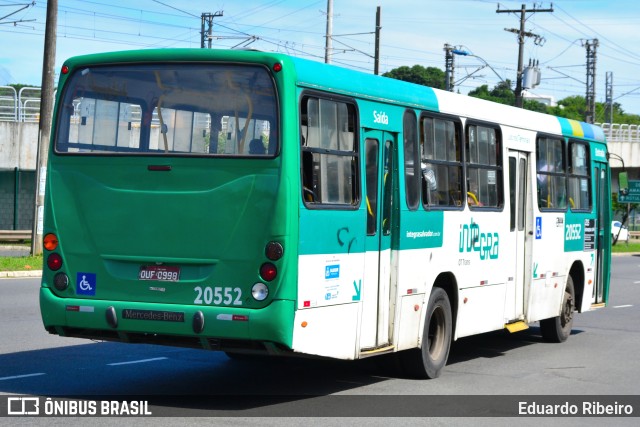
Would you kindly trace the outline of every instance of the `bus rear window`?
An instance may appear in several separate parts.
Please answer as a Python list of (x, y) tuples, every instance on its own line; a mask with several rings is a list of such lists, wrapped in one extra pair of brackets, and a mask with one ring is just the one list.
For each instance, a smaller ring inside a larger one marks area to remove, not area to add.
[(57, 153), (190, 155), (211, 156), (274, 156), (278, 153), (277, 126), (277, 99), (273, 81), (267, 69), (259, 66), (208, 64), (178, 64), (124, 65), (81, 68), (72, 75), (64, 90), (63, 99), (60, 104), (55, 149)]

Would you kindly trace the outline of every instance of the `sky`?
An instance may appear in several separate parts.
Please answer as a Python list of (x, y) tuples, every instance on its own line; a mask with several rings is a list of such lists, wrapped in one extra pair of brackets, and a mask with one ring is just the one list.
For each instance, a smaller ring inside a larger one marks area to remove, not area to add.
[[(527, 12), (525, 30), (540, 37), (526, 37), (523, 56), (525, 67), (532, 60), (538, 62), (542, 81), (531, 93), (561, 99), (586, 93), (586, 43), (598, 39), (596, 51), (596, 101), (605, 102), (606, 73), (611, 72), (613, 97), (626, 113), (640, 114), (640, 2), (636, 0), (557, 0), (553, 2), (466, 0), (333, 0), (332, 64), (372, 73), (374, 68), (374, 36), (377, 5), (381, 8), (380, 73), (402, 66), (445, 67), (444, 45), (449, 44), (472, 55), (455, 57), (455, 90), (464, 93), (485, 84), (492, 88), (503, 79), (515, 82), (518, 56), (517, 35), (504, 29), (519, 29), (520, 13), (495, 13), (499, 10), (520, 10), (523, 3), (529, 10), (554, 8), (553, 12)], [(327, 0), (200, 1), (150, 0), (108, 1), (58, 0), (58, 18), (56, 56), (56, 70), (69, 57), (82, 54), (121, 50), (177, 47), (200, 48), (201, 13), (222, 14), (214, 19), (212, 46), (225, 49), (242, 47), (285, 53), (324, 62), (327, 21)], [(41, 86), (47, 1), (0, 0), (0, 85), (20, 83)], [(605, 117), (596, 117), (596, 122), (605, 122)]]

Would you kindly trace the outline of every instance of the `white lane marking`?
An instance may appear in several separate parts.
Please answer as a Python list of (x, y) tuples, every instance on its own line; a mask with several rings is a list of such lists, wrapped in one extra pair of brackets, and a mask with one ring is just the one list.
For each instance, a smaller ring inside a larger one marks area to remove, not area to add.
[(633, 307), (633, 305), (622, 305), (618, 306), (614, 306), (613, 308), (624, 308)]
[(32, 377), (46, 375), (45, 373), (32, 373), (34, 374), (29, 374), (13, 376), (5, 377), (0, 377), (0, 381), (7, 380), (18, 379)]
[(156, 358), (146, 359), (140, 360), (114, 363), (106, 364), (109, 366), (115, 366), (132, 364), (143, 363), (151, 362), (156, 361), (165, 360), (168, 358), (166, 357), (160, 357)]

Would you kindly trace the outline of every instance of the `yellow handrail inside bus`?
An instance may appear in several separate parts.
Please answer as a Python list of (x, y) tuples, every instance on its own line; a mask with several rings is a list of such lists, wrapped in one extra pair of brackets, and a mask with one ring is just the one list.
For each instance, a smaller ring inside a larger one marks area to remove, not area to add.
[(468, 197), (470, 197), (472, 199), (473, 203), (475, 206), (479, 206), (480, 204), (475, 194), (471, 192), (467, 192)]

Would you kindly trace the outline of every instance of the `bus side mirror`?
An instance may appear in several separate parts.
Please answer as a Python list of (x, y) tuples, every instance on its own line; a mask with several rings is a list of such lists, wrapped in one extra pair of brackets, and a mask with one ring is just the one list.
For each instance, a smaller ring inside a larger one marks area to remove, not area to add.
[(620, 172), (618, 176), (618, 180), (619, 194), (624, 196), (628, 195), (629, 191), (628, 177), (628, 173), (626, 172)]

